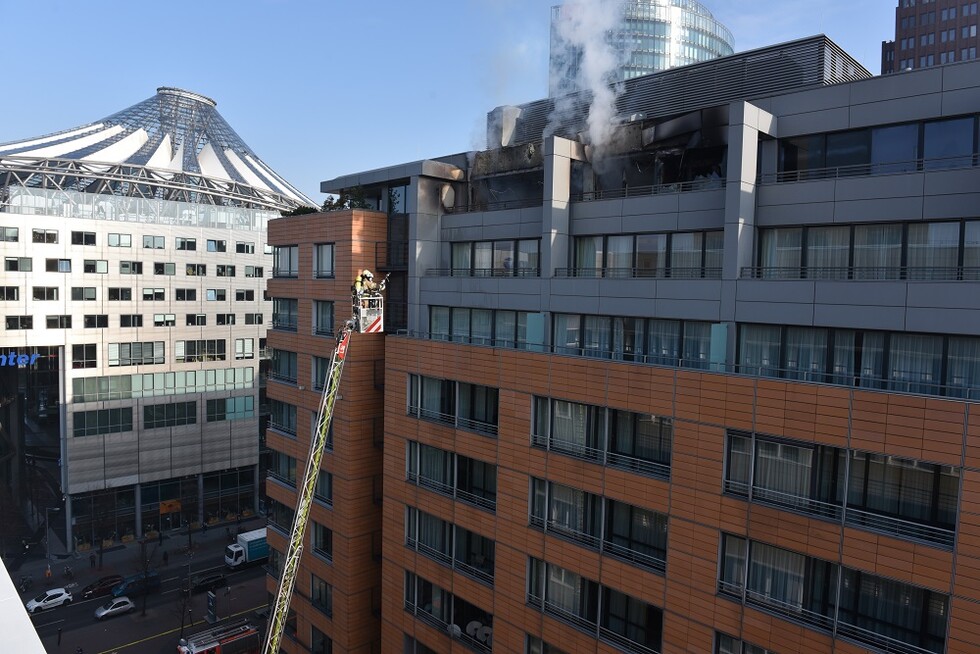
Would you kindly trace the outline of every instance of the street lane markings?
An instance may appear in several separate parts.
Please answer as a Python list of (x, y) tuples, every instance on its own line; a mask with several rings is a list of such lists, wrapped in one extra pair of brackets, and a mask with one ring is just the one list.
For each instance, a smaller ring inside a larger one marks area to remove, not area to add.
[[(119, 654), (126, 649), (162, 637), (179, 632), (180, 628), (175, 628), (150, 636), (129, 643), (104, 650), (97, 654)], [(251, 608), (240, 611), (223, 618), (223, 620), (240, 616), (267, 607), (267, 604), (262, 604)], [(184, 629), (191, 629), (197, 625), (209, 625), (206, 619), (202, 619), (184, 626)]]

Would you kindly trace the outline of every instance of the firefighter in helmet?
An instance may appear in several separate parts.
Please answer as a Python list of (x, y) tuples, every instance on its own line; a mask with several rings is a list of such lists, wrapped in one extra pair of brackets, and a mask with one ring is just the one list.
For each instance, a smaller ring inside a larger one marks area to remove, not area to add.
[(367, 292), (373, 292), (377, 290), (378, 286), (373, 280), (373, 273), (369, 270), (365, 268), (355, 279), (353, 289), (353, 294), (358, 297)]

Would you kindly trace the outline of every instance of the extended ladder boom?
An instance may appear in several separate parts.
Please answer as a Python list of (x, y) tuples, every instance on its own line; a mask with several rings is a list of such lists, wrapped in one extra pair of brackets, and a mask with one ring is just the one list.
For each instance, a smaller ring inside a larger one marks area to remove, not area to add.
[(288, 549), (281, 574), (279, 589), (270, 618), (264, 650), (264, 654), (278, 654), (280, 642), (287, 617), (303, 548), (303, 543), (323, 455), (337, 397), (351, 333), (357, 330), (357, 322), (353, 319), (345, 323), (339, 334), (325, 382), (315, 429), (311, 442), (309, 455), (291, 531)]

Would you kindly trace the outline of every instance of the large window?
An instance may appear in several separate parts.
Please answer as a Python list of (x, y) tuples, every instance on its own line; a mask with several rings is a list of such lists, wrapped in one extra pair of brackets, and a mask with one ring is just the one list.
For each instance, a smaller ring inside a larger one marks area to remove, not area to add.
[(165, 363), (165, 341), (160, 341), (147, 342), (108, 343), (108, 363), (110, 367), (163, 364)]
[(408, 394), (408, 414), (427, 419), (490, 435), (496, 435), (498, 418), (498, 392), (495, 388), (413, 375), (409, 375)]
[(957, 500), (961, 476), (957, 468), (902, 458), (789, 441), (738, 432), (730, 432), (727, 439), (725, 489), (728, 493), (750, 498), (754, 501), (835, 520), (845, 519), (846, 524), (945, 547), (952, 547), (955, 534)]
[(493, 585), (495, 552), (495, 544), (493, 540), (411, 507), (406, 507), (406, 545), (435, 560), (488, 584)]
[(739, 326), (739, 345), (736, 359), (742, 373), (757, 375), (883, 389), (902, 392), (970, 398), (980, 398), (980, 338), (835, 329), (743, 324)]
[(332, 278), (334, 275), (334, 244), (330, 243), (326, 244), (318, 244), (314, 245), (314, 276), (318, 278)]
[(316, 335), (333, 336), (334, 328), (334, 304), (330, 301), (325, 301), (313, 300), (313, 333)]
[(280, 246), (274, 247), (274, 258), (273, 277), (297, 277), (299, 268), (298, 259), (298, 246), (294, 245), (290, 246)]
[(434, 340), (449, 340), (465, 343), (522, 349), (528, 349), (527, 332), (527, 323), (530, 315), (537, 315), (527, 312), (503, 310), (475, 309), (432, 306), (430, 310), (430, 337)]
[(604, 463), (608, 465), (662, 478), (669, 478), (673, 430), (672, 419), (547, 398), (534, 397), (532, 445), (571, 456)]
[(77, 344), (72, 346), (72, 369), (93, 368), (97, 367), (97, 344)]
[(296, 418), (297, 414), (295, 406), (275, 399), (270, 399), (270, 418), (269, 427), (288, 435), (295, 436), (297, 425)]
[(132, 407), (89, 411), (77, 411), (72, 414), (73, 422), (73, 436), (78, 437), (128, 432), (133, 429)]
[(540, 241), (536, 239), (517, 240), (486, 241), (470, 242), (458, 242), (451, 245), (451, 274), (455, 276), (536, 276), (540, 275), (539, 264)]
[(175, 341), (175, 360), (180, 363), (187, 362), (214, 361), (222, 361), (226, 360), (226, 342), (223, 338), (219, 340), (199, 340)]
[(664, 616), (661, 609), (611, 588), (603, 586), (563, 567), (531, 557), (528, 565), (527, 598), (528, 604), (578, 628), (591, 632), (596, 637), (626, 651), (660, 652)]
[[(208, 422), (239, 420), (254, 417), (254, 396), (248, 395), (221, 399), (207, 400), (206, 409), (206, 418)], [(234, 388), (242, 388), (237, 383)]]
[(148, 405), (144, 405), (144, 429), (150, 429), (164, 427), (170, 427), (193, 424), (197, 423), (197, 402), (182, 402)]
[(827, 630), (835, 630), (837, 635), (875, 648), (910, 654), (921, 651), (940, 653), (945, 650), (948, 604), (948, 596), (844, 567), (812, 557), (723, 533), (719, 577), (719, 591), (792, 620)]
[(295, 488), (297, 480), (296, 469), (296, 459), (273, 449), (271, 453), (268, 471), (269, 476), (277, 480)]
[(720, 278), (723, 248), (723, 231), (705, 232), (678, 232), (662, 234), (614, 235), (576, 237), (574, 246), (575, 266), (567, 272), (568, 276), (625, 278), (644, 277), (702, 278)]
[(451, 635), (454, 639), (458, 639), (476, 652), (492, 652), (493, 615), (455, 596), (448, 591), (406, 570), (404, 606), (406, 610), (426, 622)]
[(270, 379), (295, 384), (297, 380), (297, 353), (278, 349), (274, 349), (272, 353), (272, 362), (269, 374)]
[(495, 465), (415, 442), (409, 441), (406, 456), (407, 477), (409, 481), (434, 491), (491, 511), (496, 511), (497, 470)]
[(314, 520), (312, 526), (312, 540), (313, 552), (328, 561), (332, 561), (333, 555), (333, 547), (332, 530), (322, 525)]
[(298, 323), (298, 300), (294, 299), (280, 298), (273, 298), (273, 328), (288, 331), (296, 331)]

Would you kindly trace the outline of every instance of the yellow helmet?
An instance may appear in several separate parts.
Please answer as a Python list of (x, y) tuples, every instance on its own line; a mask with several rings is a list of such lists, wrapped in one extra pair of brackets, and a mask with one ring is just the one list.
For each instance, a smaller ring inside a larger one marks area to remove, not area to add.
[(373, 273), (369, 270), (365, 269), (362, 273), (362, 276), (366, 279), (370, 280), (373, 279)]

